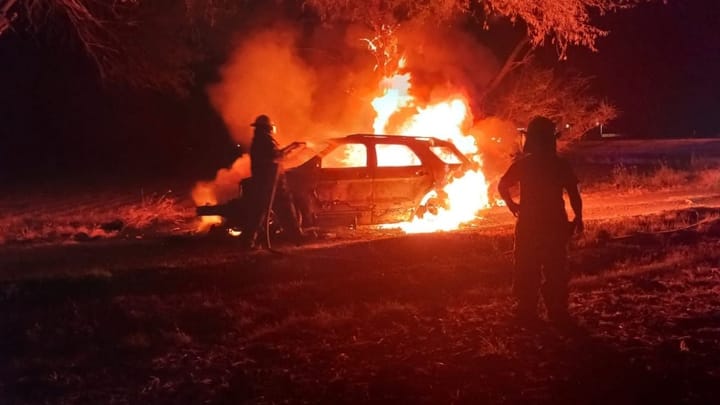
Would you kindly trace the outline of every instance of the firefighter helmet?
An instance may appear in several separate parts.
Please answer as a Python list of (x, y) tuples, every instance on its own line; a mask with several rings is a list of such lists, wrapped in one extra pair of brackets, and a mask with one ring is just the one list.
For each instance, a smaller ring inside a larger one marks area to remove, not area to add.
[(525, 153), (541, 153), (550, 152), (554, 153), (556, 148), (556, 139), (557, 137), (555, 124), (549, 118), (541, 116), (537, 116), (530, 121), (527, 128), (524, 149)]
[(250, 125), (254, 127), (259, 127), (274, 128), (274, 125), (270, 119), (269, 116), (263, 114), (256, 117), (255, 121)]

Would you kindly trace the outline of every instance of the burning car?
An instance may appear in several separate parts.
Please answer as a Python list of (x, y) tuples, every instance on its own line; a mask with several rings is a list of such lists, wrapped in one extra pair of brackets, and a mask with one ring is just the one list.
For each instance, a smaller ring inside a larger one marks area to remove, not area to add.
[[(350, 225), (376, 225), (403, 222), (436, 210), (444, 204), (443, 187), (475, 165), (450, 142), (430, 137), (360, 134), (355, 134), (316, 143), (308, 142), (295, 142), (284, 148), (282, 163), (286, 173), (287, 181), (304, 228)], [(241, 181), (239, 198), (222, 205), (197, 207), (197, 215), (219, 215), (226, 218), (225, 225), (229, 227), (242, 227), (244, 210), (242, 191), (253, 179), (249, 178)]]

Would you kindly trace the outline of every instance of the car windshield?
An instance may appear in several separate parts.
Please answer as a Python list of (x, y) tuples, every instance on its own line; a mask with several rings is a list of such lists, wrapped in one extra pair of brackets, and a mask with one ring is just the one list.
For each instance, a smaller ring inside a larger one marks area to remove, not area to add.
[(301, 165), (309, 160), (323, 150), (327, 148), (328, 143), (323, 141), (311, 141), (307, 142), (293, 142), (282, 149), (283, 156), (282, 159), (282, 164), (285, 169), (290, 169)]

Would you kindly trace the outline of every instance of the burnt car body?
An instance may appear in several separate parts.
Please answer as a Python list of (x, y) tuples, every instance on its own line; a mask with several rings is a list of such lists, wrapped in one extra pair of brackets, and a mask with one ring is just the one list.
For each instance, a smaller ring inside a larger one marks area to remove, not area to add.
[[(402, 222), (442, 204), (442, 187), (455, 176), (463, 173), (473, 165), (452, 143), (435, 138), (391, 135), (355, 134), (316, 143), (296, 142), (285, 148), (283, 162), (288, 186), (304, 228), (346, 225), (369, 225)], [(227, 217), (229, 226), (243, 221), (235, 215), (243, 215), (242, 194), (239, 200), (232, 201), (223, 206), (198, 207), (198, 215), (221, 215)], [(249, 185), (253, 179), (246, 179), (240, 189)]]

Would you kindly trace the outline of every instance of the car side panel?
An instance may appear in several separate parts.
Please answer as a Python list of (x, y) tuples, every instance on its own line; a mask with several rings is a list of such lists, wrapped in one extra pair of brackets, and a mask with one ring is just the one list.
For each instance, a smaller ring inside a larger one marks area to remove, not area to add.
[(315, 182), (314, 193), (317, 200), (316, 215), (319, 222), (336, 223), (350, 222), (360, 224), (369, 224), (372, 205), (373, 182), (368, 168), (318, 168)]
[(372, 221), (376, 224), (399, 222), (411, 219), (414, 212), (423, 196), (432, 189), (434, 181), (433, 176), (428, 168), (423, 166), (414, 166), (412, 167), (379, 167), (375, 169), (375, 176), (373, 186), (374, 205)]

